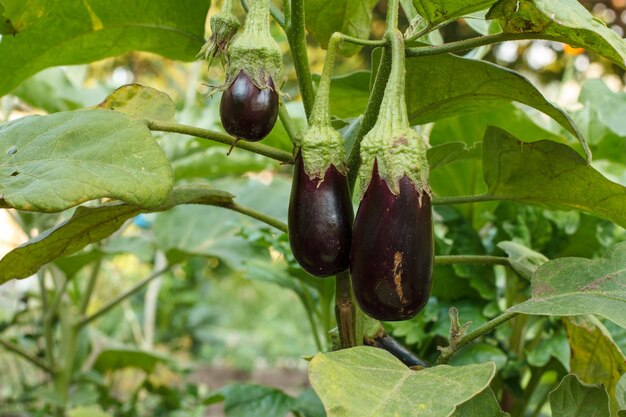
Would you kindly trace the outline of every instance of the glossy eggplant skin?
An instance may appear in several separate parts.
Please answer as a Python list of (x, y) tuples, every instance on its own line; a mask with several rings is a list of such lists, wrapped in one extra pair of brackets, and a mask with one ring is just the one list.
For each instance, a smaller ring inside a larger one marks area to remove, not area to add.
[(323, 277), (330, 276), (349, 269), (350, 246), (352, 234), (353, 211), (347, 178), (332, 165), (327, 170), (322, 181), (318, 179), (311, 179), (305, 172), (302, 157), (299, 153), (296, 159), (288, 215), (289, 238), (292, 251), (295, 258), (305, 271), (317, 277)]
[(362, 198), (355, 220), (351, 253), (351, 272), (353, 289), (360, 307), (373, 318), (384, 321), (396, 321), (409, 319), (417, 314), (427, 303), (432, 283), (432, 273), (434, 258), (434, 246), (431, 201), (427, 192), (418, 192), (412, 182), (405, 175), (400, 181), (400, 193), (396, 197), (389, 189), (385, 181), (380, 178), (375, 162), (371, 181)]
[(220, 104), (220, 116), (223, 127), (227, 133), (237, 138), (255, 142), (261, 140), (270, 133), (277, 119), (278, 113), (278, 95), (274, 87), (273, 80), (269, 80), (269, 88), (259, 89), (242, 70), (237, 77), (223, 93)]

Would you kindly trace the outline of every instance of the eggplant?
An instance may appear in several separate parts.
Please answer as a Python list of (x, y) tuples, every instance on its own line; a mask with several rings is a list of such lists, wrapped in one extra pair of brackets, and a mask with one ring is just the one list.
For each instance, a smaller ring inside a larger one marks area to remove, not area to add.
[(239, 74), (223, 93), (220, 104), (220, 116), (223, 127), (227, 133), (237, 138), (254, 142), (259, 141), (270, 133), (277, 119), (279, 102), (272, 78), (269, 79), (268, 88), (261, 89), (255, 85), (242, 69)]
[(377, 164), (375, 160), (371, 180), (363, 196), (358, 209), (354, 226), (351, 253), (351, 265), (352, 283), (355, 296), (362, 310), (375, 319), (386, 321), (396, 321), (409, 319), (423, 309), (427, 302), (432, 284), (432, 275), (434, 255), (434, 242), (430, 193), (417, 189), (411, 180), (405, 175), (399, 180), (399, 192), (397, 196), (391, 192), (386, 182), (379, 176)]
[(288, 215), (289, 240), (294, 257), (304, 270), (314, 276), (321, 277), (331, 276), (349, 269), (350, 246), (352, 234), (353, 211), (348, 182), (346, 176), (339, 172), (334, 165), (330, 165), (325, 172), (323, 179), (312, 178), (305, 172), (302, 155), (299, 153), (295, 160), (294, 176), (292, 184)]

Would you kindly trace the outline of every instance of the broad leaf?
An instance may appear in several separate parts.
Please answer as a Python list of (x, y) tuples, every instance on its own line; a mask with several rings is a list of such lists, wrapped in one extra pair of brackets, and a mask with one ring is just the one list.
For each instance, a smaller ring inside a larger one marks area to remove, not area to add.
[(487, 18), (497, 18), (501, 20), (505, 32), (519, 33), (524, 32), (540, 33), (545, 38), (570, 44), (577, 47), (582, 47), (604, 56), (622, 68), (626, 68), (626, 43), (617, 33), (609, 28), (600, 20), (592, 16), (590, 12), (576, 0), (501, 0), (492, 7)]
[(219, 390), (219, 394), (224, 397), (224, 412), (227, 417), (253, 417), (262, 416), (283, 417), (290, 411), (296, 408), (296, 400), (282, 391), (277, 389), (266, 386), (250, 384), (234, 384), (225, 387)]
[(622, 92), (615, 93), (600, 79), (592, 79), (584, 82), (579, 98), (579, 101), (587, 107), (593, 109), (596, 113), (597, 118), (609, 129), (620, 136), (623, 141), (626, 134), (626, 121), (623, 116), (626, 112), (626, 94)]
[(442, 144), (430, 147), (427, 151), (427, 156), (431, 171), (445, 165), (453, 162), (474, 159), (472, 160), (480, 159), (482, 154), (482, 145), (479, 141), (472, 146), (468, 146), (464, 143), (460, 142), (448, 142)]
[(495, 395), (491, 388), (487, 388), (475, 397), (462, 404), (457, 407), (455, 412), (450, 417), (506, 417), (510, 415), (502, 411)]
[[(0, 284), (12, 279), (21, 279), (32, 275), (44, 265), (60, 257), (68, 256), (82, 249), (89, 244), (97, 242), (111, 235), (121, 227), (125, 221), (145, 210), (122, 203), (115, 203), (92, 208), (88, 207), (78, 207), (71, 218), (11, 251), (0, 260)], [(174, 191), (168, 203), (155, 210), (164, 210), (179, 204), (227, 204), (232, 201), (232, 196), (225, 192), (209, 189), (205, 186), (194, 186), (192, 187), (182, 187)]]
[(451, 21), (480, 10), (486, 9), (492, 5), (496, 0), (413, 0), (413, 3), (419, 14), (427, 20), (432, 26)]
[[(326, 48), (331, 35), (335, 32), (341, 32), (348, 35), (363, 38), (369, 38), (372, 12), (373, 7), (377, 4), (378, 0), (307, 0), (305, 3), (305, 9), (306, 27), (323, 47)], [(354, 45), (344, 43), (340, 49), (347, 55), (352, 55), (360, 49)]]
[(611, 414), (616, 415), (619, 408), (616, 398), (616, 388), (621, 377), (626, 371), (626, 358), (615, 343), (607, 329), (603, 326), (601, 322), (592, 316), (574, 317), (565, 321), (571, 352), (570, 368), (572, 373), (577, 374), (583, 382), (591, 384), (601, 383), (605, 386), (611, 400)]
[(497, 109), (505, 102), (516, 101), (541, 111), (555, 120), (578, 139), (589, 159), (590, 153), (586, 141), (567, 113), (544, 98), (531, 82), (517, 72), (483, 61), (463, 58), (452, 55), (439, 55), (430, 57), (408, 58), (406, 64), (406, 76), (407, 104), (411, 124), (421, 124), (449, 117), (463, 114)]
[(626, 317), (624, 313), (626, 306), (626, 242), (621, 242), (611, 247), (603, 258), (596, 259), (570, 258), (561, 258), (550, 261), (544, 264), (536, 271), (531, 282), (532, 290), (532, 298), (511, 308), (512, 311), (526, 314), (541, 315), (568, 316), (586, 314), (595, 314), (611, 320), (622, 327), (626, 328)]
[(535, 271), (543, 264), (549, 260), (549, 259), (540, 253), (532, 250), (518, 243), (511, 241), (502, 241), (497, 244), (498, 247), (507, 253), (510, 262), (513, 269), (523, 277), (530, 280)]
[(557, 388), (548, 395), (553, 417), (610, 417), (609, 404), (609, 400), (606, 390), (600, 385), (590, 385), (582, 383), (575, 374), (570, 374), (563, 378), (563, 379)]
[(331, 85), (330, 96), (330, 110), (332, 115), (344, 119), (357, 117), (365, 111), (369, 98), (369, 86), (371, 74), (369, 71), (358, 71), (341, 76), (333, 77)]
[(76, 0), (53, 1), (45, 0), (4, 0), (4, 16), (9, 19), (17, 32), (16, 36), (4, 36), (0, 45), (0, 54), (3, 63), (0, 67), (0, 96), (10, 92), (23, 80), (48, 67), (86, 63), (136, 50), (153, 52), (171, 59), (192, 61), (204, 42), (205, 19), (210, 5), (210, 0), (183, 0), (175, 2), (163, 0), (112, 1)]
[(174, 103), (168, 95), (158, 90), (136, 84), (129, 84), (118, 88), (103, 101), (98, 107), (109, 110), (114, 110), (123, 113), (132, 118), (142, 120), (147, 119), (161, 121), (173, 121), (175, 116), (176, 108)]
[[(320, 353), (314, 356), (310, 364), (309, 375), (312, 386), (319, 396), (326, 409), (328, 417), (367, 417), (401, 415), (407, 417), (448, 417), (454, 412), (456, 406), (478, 395), (487, 388), (495, 373), (495, 366), (491, 363), (459, 367), (439, 366), (422, 370), (417, 372), (409, 369), (389, 353), (381, 349), (366, 347), (359, 347), (328, 353)], [(445, 395), (432, 395), (437, 392), (445, 392)]]
[(484, 177), (489, 190), (488, 194), (495, 199), (510, 200), (543, 206), (550, 208), (583, 210), (611, 220), (623, 227), (626, 227), (626, 187), (610, 181), (586, 163), (584, 159), (568, 146), (550, 141), (542, 141), (531, 143), (520, 142), (506, 132), (496, 128), (489, 128), (485, 135), (483, 147), (483, 163)]
[(616, 400), (619, 406), (620, 414), (619, 412), (619, 417), (622, 417), (622, 413), (626, 413), (626, 374), (624, 374), (619, 381), (616, 387)]
[(94, 406), (88, 407), (77, 407), (72, 409), (68, 411), (68, 417), (111, 417), (111, 415), (103, 411), (100, 407)]
[(15, 209), (46, 212), (58, 212), (92, 199), (103, 198), (114, 198), (140, 207), (155, 208), (166, 202), (172, 190), (173, 176), (169, 162), (145, 125), (118, 112), (101, 110), (86, 110), (58, 113), (47, 116), (28, 116), (0, 126), (0, 196)]
[(129, 367), (141, 369), (147, 373), (152, 373), (159, 363), (167, 364), (171, 363), (171, 359), (166, 356), (157, 353), (134, 349), (106, 349), (99, 353), (93, 366), (94, 369), (102, 373), (109, 371), (113, 371)]

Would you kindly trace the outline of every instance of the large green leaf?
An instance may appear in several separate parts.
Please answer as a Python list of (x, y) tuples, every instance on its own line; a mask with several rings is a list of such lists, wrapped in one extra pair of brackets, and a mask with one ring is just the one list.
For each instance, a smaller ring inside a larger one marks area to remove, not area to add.
[[(324, 404), (328, 417), (364, 417), (385, 416), (446, 417), (451, 415), (457, 406), (477, 396), (487, 388), (495, 373), (494, 363), (459, 367), (441, 366), (425, 369), (417, 372), (409, 369), (389, 353), (381, 349), (366, 347), (358, 347), (329, 353), (320, 353), (314, 356), (310, 364), (309, 375), (312, 386)], [(433, 393), (445, 393), (445, 395), (437, 395)]]
[(118, 112), (101, 110), (83, 110), (85, 111), (62, 112), (46, 116), (28, 116), (0, 126), (0, 197), (15, 209), (49, 212), (61, 211), (89, 200), (100, 198), (113, 198), (141, 207), (154, 208), (164, 204), (170, 195), (173, 184), (173, 174), (169, 162), (145, 125)]
[(507, 254), (512, 267), (521, 276), (530, 280), (535, 271), (549, 259), (542, 254), (526, 247), (516, 242), (510, 241), (502, 241), (496, 245)]
[[(89, 244), (97, 242), (109, 236), (121, 227), (125, 221), (145, 210), (122, 203), (115, 203), (92, 208), (88, 207), (78, 207), (71, 218), (11, 251), (0, 260), (0, 284), (12, 279), (18, 279), (25, 278), (33, 274), (42, 266), (60, 257), (70, 255), (80, 250)], [(179, 204), (227, 204), (232, 201), (232, 195), (221, 191), (209, 189), (205, 186), (189, 186), (176, 189), (167, 203), (156, 210), (164, 210)]]
[(583, 382), (591, 384), (600, 383), (604, 384), (611, 400), (611, 409), (612, 415), (616, 416), (620, 405), (616, 400), (616, 388), (620, 379), (626, 372), (626, 358), (614, 341), (608, 331), (600, 321), (592, 316), (574, 317), (565, 321), (571, 352), (570, 366), (571, 372), (577, 374)]
[[(307, 0), (305, 3), (305, 9), (306, 27), (323, 47), (326, 48), (331, 35), (335, 32), (341, 32), (348, 35), (363, 38), (368, 38), (370, 33), (371, 17), (373, 7), (377, 4), (378, 0)], [(340, 49), (347, 55), (351, 55), (357, 52), (359, 48), (354, 45), (344, 43)]]
[(138, 0), (129, 2), (124, 0), (3, 0), (5, 17), (9, 19), (18, 33), (14, 36), (4, 36), (0, 45), (0, 54), (3, 63), (0, 67), (0, 96), (9, 92), (22, 81), (41, 70), (53, 66), (86, 63), (136, 50), (152, 52), (173, 59), (192, 61), (204, 41), (204, 26), (210, 0), (183, 0), (174, 2), (165, 0)]
[(88, 407), (77, 407), (72, 409), (68, 411), (68, 417), (111, 417), (111, 415), (103, 411), (100, 407), (96, 406), (92, 406)]
[(123, 113), (132, 118), (142, 120), (147, 119), (161, 121), (173, 121), (175, 116), (176, 108), (174, 103), (170, 97), (165, 93), (155, 89), (137, 84), (129, 84), (118, 88), (105, 99), (98, 107)]
[(460, 405), (450, 417), (506, 417), (510, 415), (502, 411), (495, 395), (491, 388), (487, 388), (475, 397)]
[(544, 264), (536, 271), (531, 282), (532, 290), (532, 298), (511, 308), (512, 311), (528, 314), (541, 315), (568, 316), (586, 314), (595, 314), (611, 320), (622, 327), (626, 328), (626, 316), (624, 312), (626, 308), (626, 241), (612, 246), (603, 258), (596, 259), (572, 258), (561, 258), (550, 261)]
[(129, 367), (140, 369), (148, 373), (152, 373), (155, 369), (156, 365), (160, 363), (167, 364), (171, 363), (171, 359), (158, 353), (134, 349), (106, 349), (100, 352), (95, 361), (93, 368), (101, 373), (109, 371), (113, 371)]
[(344, 119), (356, 117), (363, 113), (367, 105), (369, 98), (369, 86), (371, 75), (370, 71), (357, 71), (341, 76), (333, 77), (331, 85), (330, 96), (330, 109), (333, 116)]
[(435, 26), (442, 23), (448, 22), (477, 11), (485, 9), (492, 5), (497, 0), (413, 0), (413, 3), (419, 14), (427, 20), (431, 25)]
[(566, 112), (544, 98), (528, 79), (516, 72), (485, 61), (468, 59), (448, 54), (428, 57), (408, 58), (406, 64), (407, 105), (411, 124), (421, 124), (463, 114), (497, 109), (505, 102), (516, 101), (539, 110), (554, 119), (578, 139), (589, 158), (590, 153), (585, 139)]
[(228, 417), (251, 417), (262, 416), (283, 417), (290, 411), (296, 409), (296, 399), (277, 389), (266, 386), (251, 384), (234, 384), (225, 387), (219, 390), (218, 395), (224, 398), (224, 414)]
[(626, 227), (626, 188), (607, 179), (589, 165), (584, 159), (568, 146), (550, 141), (542, 141), (531, 143), (521, 142), (503, 130), (491, 127), (485, 134), (483, 146), (483, 163), (484, 177), (489, 189), (488, 194), (495, 199), (510, 200), (559, 209), (574, 209), (586, 211), (613, 221), (623, 227)]
[(492, 7), (487, 18), (499, 18), (503, 24), (504, 31), (515, 33), (526, 32), (539, 33), (547, 39), (563, 42), (576, 46), (585, 48), (604, 56), (623, 68), (626, 68), (626, 43), (617, 33), (609, 28), (600, 20), (592, 16), (590, 12), (576, 0), (501, 0)]
[(563, 378), (563, 379), (557, 388), (549, 394), (549, 399), (553, 417), (610, 417), (608, 396), (606, 390), (600, 385), (590, 385), (582, 383), (575, 374), (570, 374)]

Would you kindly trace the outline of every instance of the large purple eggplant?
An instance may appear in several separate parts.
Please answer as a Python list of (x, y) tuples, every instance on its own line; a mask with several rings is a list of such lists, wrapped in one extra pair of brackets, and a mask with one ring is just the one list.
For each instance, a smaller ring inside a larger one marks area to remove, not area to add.
[(431, 200), (428, 193), (417, 189), (413, 183), (406, 175), (400, 179), (398, 196), (393, 194), (384, 180), (379, 176), (377, 164), (375, 161), (371, 180), (362, 198), (355, 220), (351, 253), (351, 269), (353, 290), (360, 307), (369, 315), (376, 319), (386, 321), (406, 320), (418, 313), (427, 303), (431, 287), (434, 252)]
[(220, 104), (220, 115), (223, 127), (232, 136), (249, 141), (259, 141), (270, 133), (277, 119), (278, 111), (278, 95), (270, 78), (268, 88), (259, 89), (242, 70), (239, 75), (224, 92)]
[(352, 230), (353, 212), (348, 183), (346, 176), (339, 172), (333, 164), (329, 166), (322, 179), (309, 177), (305, 171), (302, 157), (299, 153), (295, 161), (294, 175), (290, 200), (288, 220), (290, 244), (294, 256), (303, 269), (315, 276), (322, 277), (333, 275), (348, 269)]

